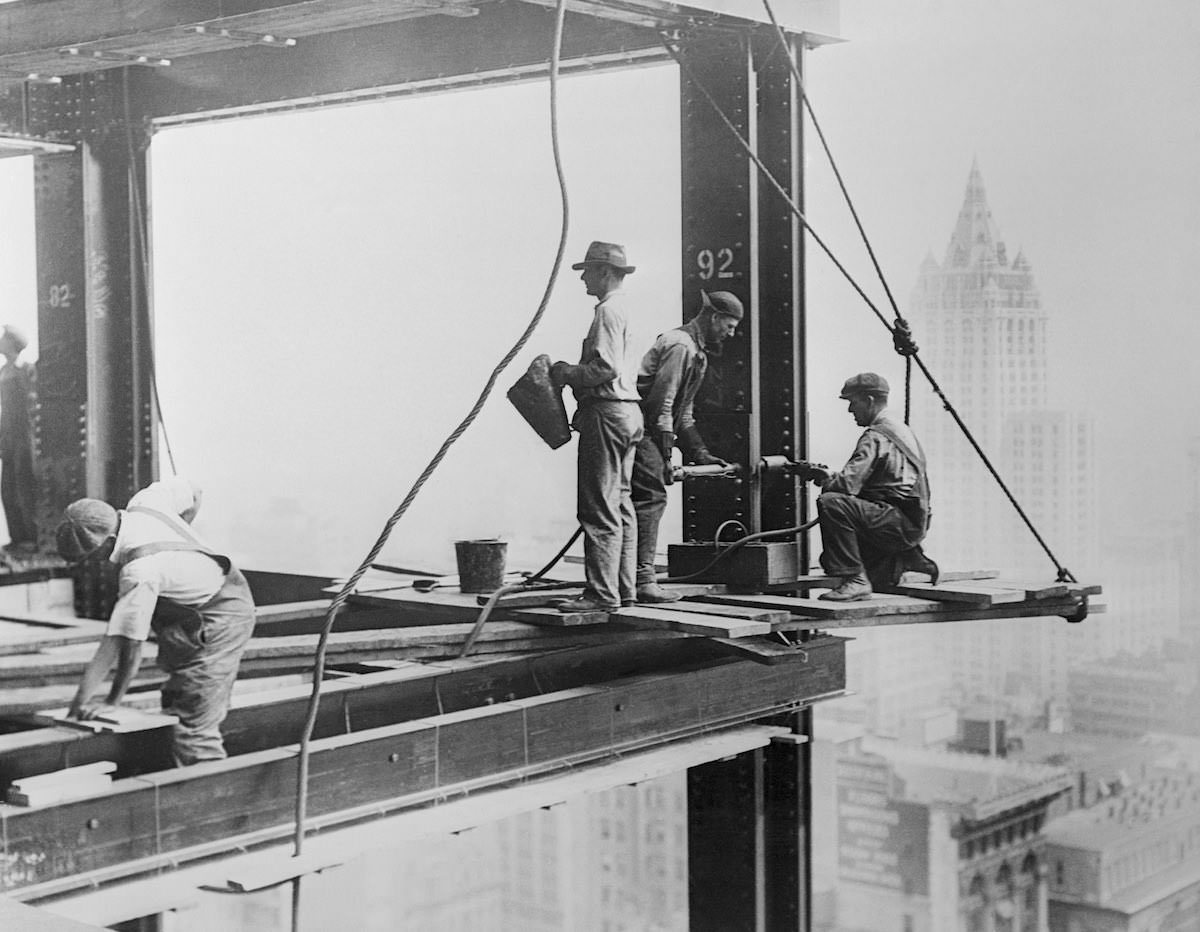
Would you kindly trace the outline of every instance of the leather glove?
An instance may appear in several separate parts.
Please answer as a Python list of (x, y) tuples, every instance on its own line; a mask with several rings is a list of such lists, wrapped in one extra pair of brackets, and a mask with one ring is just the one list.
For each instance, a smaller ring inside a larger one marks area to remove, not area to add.
[(549, 371), (550, 377), (554, 385), (560, 387), (566, 384), (567, 373), (570, 368), (570, 364), (564, 361), (557, 361), (551, 366)]
[(670, 431), (659, 431), (656, 442), (663, 462), (663, 477), (664, 485), (672, 485), (674, 481), (671, 458), (675, 443), (675, 434)]
[(727, 461), (713, 455), (705, 448), (701, 447), (695, 451), (690, 461), (695, 465), (705, 466), (708, 465), (716, 465), (726, 467), (729, 465)]

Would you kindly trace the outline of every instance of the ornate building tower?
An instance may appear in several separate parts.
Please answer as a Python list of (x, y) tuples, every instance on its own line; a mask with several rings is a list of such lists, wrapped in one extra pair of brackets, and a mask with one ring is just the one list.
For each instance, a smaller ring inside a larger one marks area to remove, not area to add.
[[(990, 211), (979, 165), (972, 164), (956, 225), (940, 265), (931, 254), (922, 264), (909, 311), (923, 355), (956, 408), (1058, 558), (1078, 575), (1094, 570), (1096, 550), (1094, 457), (1091, 424), (1085, 416), (1048, 409), (1047, 318), (1029, 261), (1019, 250), (1012, 258)], [(913, 420), (930, 460), (934, 516), (929, 543), (930, 554), (959, 568), (993, 568), (1030, 579), (1053, 580), (1055, 569), (957, 427), (927, 395), (915, 399)], [(1036, 621), (950, 635), (943, 643), (960, 695), (970, 700), (1020, 694), (1037, 698), (1066, 697), (1067, 662), (1097, 653), (1100, 644), (1059, 623)]]
[[(1015, 415), (1044, 411), (1047, 404), (1046, 314), (1028, 260), (1019, 252), (1012, 260), (990, 212), (979, 166), (973, 163), (959, 216), (941, 265), (930, 254), (922, 264), (913, 297), (911, 315), (922, 351), (946, 392), (981, 445), (999, 467), (1013, 461), (1006, 436)], [(1011, 509), (957, 427), (937, 406), (917, 403), (913, 419), (936, 471), (934, 541), (953, 548), (959, 565), (994, 566), (1001, 561), (1012, 567)]]

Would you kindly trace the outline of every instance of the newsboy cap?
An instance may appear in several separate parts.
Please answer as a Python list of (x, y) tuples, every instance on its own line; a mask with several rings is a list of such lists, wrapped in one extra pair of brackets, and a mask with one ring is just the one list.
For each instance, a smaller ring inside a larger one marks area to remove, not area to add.
[(888, 382), (880, 375), (870, 372), (865, 372), (853, 376), (845, 381), (839, 397), (843, 399), (848, 399), (860, 395), (881, 395), (886, 397), (890, 390)]
[(589, 246), (583, 260), (572, 265), (572, 269), (580, 270), (589, 265), (602, 264), (607, 264), (627, 274), (634, 272), (636, 267), (628, 265), (624, 247), (620, 245), (598, 241), (593, 241)]
[(106, 539), (116, 533), (118, 522), (117, 511), (104, 501), (86, 498), (77, 500), (67, 506), (62, 520), (56, 530), (56, 542), (59, 555), (65, 560), (72, 563), (81, 561), (100, 547)]
[(715, 313), (730, 317), (741, 321), (745, 315), (742, 303), (735, 295), (729, 292), (721, 291), (708, 293), (702, 290), (701, 294), (703, 307), (711, 309)]

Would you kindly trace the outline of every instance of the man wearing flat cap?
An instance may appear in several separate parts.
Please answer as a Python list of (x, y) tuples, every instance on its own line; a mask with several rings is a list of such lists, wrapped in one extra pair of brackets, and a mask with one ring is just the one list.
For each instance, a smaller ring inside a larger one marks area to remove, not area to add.
[(693, 413), (694, 400), (708, 368), (708, 353), (715, 351), (734, 333), (744, 315), (742, 302), (730, 292), (701, 293), (701, 310), (688, 323), (660, 335), (642, 360), (637, 380), (646, 434), (638, 443), (632, 477), (632, 498), (637, 518), (638, 541), (636, 583), (636, 602), (654, 604), (674, 601), (680, 597), (656, 584), (655, 559), (659, 526), (667, 501), (666, 486), (671, 484), (671, 453), (678, 444), (687, 462), (698, 465), (727, 465), (725, 461), (711, 454), (697, 428)]
[(585, 590), (579, 598), (563, 602), (559, 607), (563, 612), (616, 610), (623, 604), (632, 604), (635, 597), (636, 525), (630, 492), (635, 447), (643, 434), (643, 423), (636, 386), (628, 310), (621, 287), (626, 276), (636, 269), (628, 263), (623, 246), (598, 241), (590, 243), (584, 259), (571, 267), (580, 271), (588, 294), (598, 299), (578, 364), (558, 361), (550, 369), (555, 384), (571, 386), (577, 403), (573, 424), (579, 435), (577, 478), (577, 516), (584, 533)]
[(874, 589), (894, 586), (906, 569), (929, 574), (936, 584), (938, 566), (925, 556), (920, 545), (929, 526), (930, 498), (925, 456), (915, 435), (908, 426), (887, 416), (889, 385), (883, 377), (869, 372), (856, 375), (845, 381), (839, 397), (847, 401), (849, 412), (864, 430), (849, 461), (839, 472), (811, 465), (806, 475), (823, 488), (817, 504), (823, 547), (820, 563), (827, 574), (841, 578), (839, 585), (819, 598), (835, 601), (852, 601), (870, 598)]
[[(152, 630), (157, 638), (157, 664), (170, 675), (162, 690), (162, 710), (179, 718), (173, 730), (173, 756), (177, 766), (226, 757), (219, 725), (225, 718), (240, 659), (254, 627), (255, 610), (249, 586), (229, 558), (210, 550), (189, 527), (202, 501), (200, 490), (185, 478), (174, 477), (156, 482), (133, 496), (125, 510), (118, 512), (102, 500), (80, 499), (68, 506), (56, 533), (59, 555), (71, 562), (106, 559), (118, 565), (118, 595), (106, 632), (83, 675), (68, 714), (82, 720), (94, 719), (120, 702), (140, 667), (142, 645)], [(93, 698), (115, 665), (116, 669), (105, 703), (95, 703)]]
[(38, 530), (35, 518), (37, 506), (37, 485), (33, 459), (32, 411), (35, 403), (33, 366), (18, 359), (28, 345), (27, 337), (15, 327), (5, 325), (0, 336), (0, 353), (6, 362), (0, 369), (0, 501), (3, 505), (10, 539), (6, 549), (15, 554), (35, 553), (38, 548)]

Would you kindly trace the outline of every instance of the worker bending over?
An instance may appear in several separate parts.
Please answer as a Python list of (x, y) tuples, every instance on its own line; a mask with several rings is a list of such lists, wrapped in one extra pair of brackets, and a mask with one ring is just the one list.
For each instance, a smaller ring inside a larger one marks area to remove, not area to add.
[[(152, 630), (156, 636), (158, 665), (170, 675), (162, 689), (162, 710), (179, 718), (173, 730), (173, 756), (177, 766), (226, 757), (220, 727), (226, 715), (239, 663), (255, 622), (255, 610), (248, 583), (229, 559), (207, 548), (189, 527), (200, 505), (201, 491), (181, 476), (156, 482), (133, 496), (126, 510), (119, 512), (103, 501), (82, 498), (69, 505), (56, 533), (59, 554), (71, 562), (108, 559), (119, 567), (117, 599), (105, 634), (84, 673), (68, 715), (85, 721), (120, 703), (140, 666), (142, 645)], [(116, 669), (105, 703), (91, 701), (115, 664)]]
[(671, 452), (678, 443), (687, 462), (699, 465), (728, 465), (710, 453), (694, 422), (693, 403), (708, 367), (708, 353), (733, 335), (745, 312), (739, 298), (728, 292), (701, 293), (701, 308), (697, 316), (684, 325), (660, 335), (642, 360), (637, 383), (647, 433), (637, 445), (632, 480), (632, 499), (637, 519), (638, 545), (637, 549), (636, 600), (640, 603), (661, 603), (674, 601), (680, 597), (660, 587), (655, 580), (655, 558), (659, 525), (667, 501), (666, 486), (672, 483)]
[(635, 596), (636, 525), (630, 491), (635, 446), (644, 434), (633, 369), (628, 311), (621, 287), (625, 277), (636, 269), (628, 264), (623, 246), (593, 241), (582, 260), (571, 267), (580, 271), (588, 294), (598, 299), (577, 366), (560, 360), (550, 368), (555, 385), (570, 385), (577, 402), (573, 425), (579, 434), (577, 477), (577, 518), (584, 531), (585, 590), (580, 597), (559, 604), (563, 612), (609, 610), (633, 603)]
[(930, 497), (925, 456), (911, 428), (887, 416), (888, 384), (881, 376), (870, 372), (856, 375), (845, 382), (839, 397), (848, 401), (848, 411), (864, 430), (851, 457), (840, 472), (814, 465), (808, 466), (806, 475), (822, 487), (817, 506), (823, 545), (821, 564), (827, 574), (842, 578), (839, 585), (819, 598), (835, 601), (852, 601), (870, 598), (874, 587), (894, 586), (907, 569), (928, 574), (936, 584), (939, 567), (924, 554), (920, 545), (927, 532), (930, 514)]

